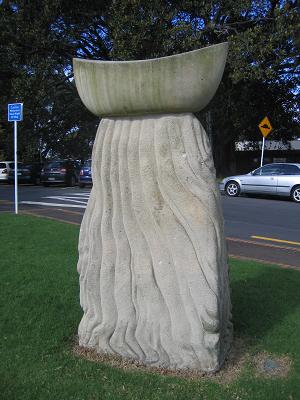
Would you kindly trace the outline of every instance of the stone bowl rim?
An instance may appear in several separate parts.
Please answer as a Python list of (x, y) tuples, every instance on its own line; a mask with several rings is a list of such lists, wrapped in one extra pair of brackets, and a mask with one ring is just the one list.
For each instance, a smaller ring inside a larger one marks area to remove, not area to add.
[(146, 63), (152, 61), (167, 59), (180, 57), (184, 57), (189, 54), (196, 53), (198, 53), (205, 50), (220, 46), (221, 47), (228, 47), (229, 43), (230, 42), (222, 42), (220, 43), (203, 47), (189, 51), (185, 52), (178, 53), (173, 55), (164, 56), (155, 58), (151, 58), (136, 60), (97, 60), (82, 58), (74, 57), (73, 60), (77, 62), (92, 63), (114, 64), (118, 63), (122, 64), (137, 63)]

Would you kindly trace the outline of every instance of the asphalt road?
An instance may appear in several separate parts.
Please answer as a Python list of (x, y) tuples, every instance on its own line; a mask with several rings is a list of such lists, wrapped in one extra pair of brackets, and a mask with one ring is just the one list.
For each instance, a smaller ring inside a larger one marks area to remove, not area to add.
[[(287, 199), (273, 198), (250, 198), (246, 197), (230, 198), (223, 195), (222, 201), (225, 223), (225, 231), (230, 255), (239, 258), (249, 258), (271, 263), (276, 263), (283, 266), (300, 268), (300, 205), (292, 202)], [(40, 186), (19, 185), (19, 210), (23, 213), (32, 213), (76, 224), (80, 224), (89, 196), (90, 188), (81, 189), (77, 187), (61, 187), (57, 186), (45, 188)], [(14, 186), (0, 184), (0, 211), (14, 211)]]
[(224, 195), (222, 198), (223, 209), (225, 221), (226, 233), (227, 237), (237, 237), (243, 239), (248, 239), (254, 236), (259, 236), (275, 238), (282, 240), (300, 242), (300, 205), (288, 200), (275, 198), (255, 198), (241, 197), (231, 198)]

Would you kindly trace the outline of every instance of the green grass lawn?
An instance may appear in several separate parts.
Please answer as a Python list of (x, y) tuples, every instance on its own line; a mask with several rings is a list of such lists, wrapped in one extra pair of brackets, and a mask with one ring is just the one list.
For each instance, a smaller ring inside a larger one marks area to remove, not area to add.
[(2, 214), (0, 218), (1, 330), (0, 399), (40, 400), (49, 399), (83, 399), (139, 399), (220, 399), (251, 400), (268, 399), (293, 400), (300, 398), (300, 309), (300, 272), (292, 270), (285, 270), (252, 262), (231, 261), (231, 282), (235, 335), (241, 338), (247, 338), (247, 350), (251, 355), (264, 351), (276, 356), (288, 355), (292, 362), (291, 370), (287, 378), (270, 378), (257, 375), (251, 362), (247, 362), (237, 378), (230, 383), (222, 384), (210, 379), (189, 380), (139, 371), (125, 371), (85, 360), (74, 355), (72, 349), (74, 338), (81, 315), (79, 300), (78, 278), (76, 270), (77, 255), (78, 227), (40, 218)]

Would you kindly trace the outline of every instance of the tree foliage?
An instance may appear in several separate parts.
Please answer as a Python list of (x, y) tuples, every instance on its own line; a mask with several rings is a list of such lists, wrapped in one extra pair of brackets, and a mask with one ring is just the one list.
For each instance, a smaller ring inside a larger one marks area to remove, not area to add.
[[(260, 140), (260, 135), (257, 125), (264, 116), (268, 115), (275, 129), (272, 138), (282, 138), (286, 140), (297, 133), (299, 106), (298, 100), (300, 17), (296, 1), (290, 0), (235, 1), (231, 0), (215, 0), (208, 2), (204, 0), (138, 0), (88, 1), (36, 0), (0, 1), (0, 54), (3, 61), (0, 66), (1, 114), (5, 116), (7, 102), (16, 100), (23, 101), (25, 106), (25, 116), (22, 128), (21, 150), (24, 157), (40, 152), (42, 156), (55, 155), (83, 158), (88, 156), (98, 120), (85, 110), (79, 99), (74, 86), (72, 67), (72, 57), (78, 57), (107, 60), (127, 60), (152, 58), (174, 54), (225, 41), (230, 43), (229, 55), (222, 83), (213, 101), (199, 116), (207, 128), (212, 139), (217, 169), (229, 168), (234, 154), (234, 141), (243, 139)], [(10, 128), (3, 118), (1, 122), (0, 143), (4, 141), (6, 154), (12, 151)]]

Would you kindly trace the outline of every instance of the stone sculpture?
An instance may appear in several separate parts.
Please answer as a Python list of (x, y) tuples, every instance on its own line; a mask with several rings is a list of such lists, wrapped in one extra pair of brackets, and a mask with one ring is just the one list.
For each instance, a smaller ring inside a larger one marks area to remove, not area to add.
[(94, 348), (99, 351), (141, 361), (145, 364), (173, 369), (195, 369), (205, 371), (214, 371), (220, 368), (231, 344), (232, 333), (227, 258), (220, 199), (209, 141), (203, 127), (192, 113), (201, 110), (212, 98), (221, 80), (227, 54), (227, 42), (174, 56), (150, 60), (126, 62), (108, 62), (74, 59), (75, 82), (82, 101), (91, 112), (102, 117), (94, 145), (92, 159), (93, 187), (80, 230), (78, 271), (80, 275), (80, 299), (84, 314), (79, 327), (79, 342), (82, 346)]

